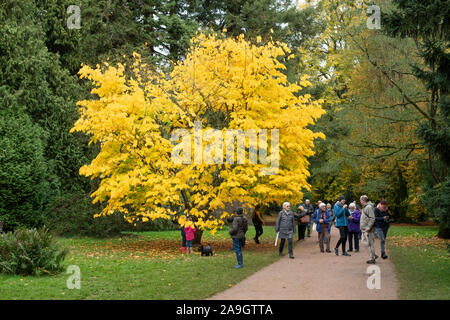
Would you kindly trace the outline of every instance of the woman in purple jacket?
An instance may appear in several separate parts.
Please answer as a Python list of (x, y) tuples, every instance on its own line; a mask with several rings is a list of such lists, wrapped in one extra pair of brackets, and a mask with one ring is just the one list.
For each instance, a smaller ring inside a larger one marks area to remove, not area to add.
[(361, 214), (359, 210), (356, 207), (354, 203), (350, 203), (349, 208), (349, 210), (351, 214), (348, 218), (348, 236), (349, 248), (348, 252), (352, 252), (353, 250), (353, 244), (352, 239), (354, 239), (354, 242), (355, 252), (359, 252), (359, 242), (360, 224), (360, 220)]

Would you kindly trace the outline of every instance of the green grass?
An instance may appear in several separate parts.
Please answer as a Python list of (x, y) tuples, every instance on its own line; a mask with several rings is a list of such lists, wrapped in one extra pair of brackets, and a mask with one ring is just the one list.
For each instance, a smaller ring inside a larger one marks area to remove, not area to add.
[(387, 243), (389, 250), (391, 259), (394, 265), (399, 283), (399, 299), (414, 299), (427, 300), (431, 299), (450, 300), (450, 254), (444, 240), (433, 238), (437, 233), (437, 227), (403, 226), (392, 226), (389, 231)]
[(388, 233), (388, 237), (396, 236), (405, 237), (409, 237), (430, 238), (437, 235), (438, 227), (432, 226), (400, 226), (392, 225), (389, 229)]
[[(263, 267), (274, 262), (279, 258), (275, 250), (263, 252), (244, 251), (244, 269), (232, 269), (236, 262), (235, 254), (230, 250), (217, 251), (214, 257), (202, 257), (198, 255), (177, 255), (164, 259), (152, 259), (141, 257), (134, 259), (129, 256), (133, 252), (112, 252), (102, 248), (108, 244), (123, 245), (130, 245), (137, 241), (160, 240), (180, 240), (180, 231), (142, 232), (139, 237), (127, 237), (108, 239), (78, 238), (58, 238), (58, 243), (71, 248), (71, 252), (64, 265), (78, 265), (81, 270), (81, 289), (68, 289), (66, 283), (69, 275), (64, 273), (55, 276), (27, 277), (4, 275), (0, 275), (0, 299), (204, 299), (237, 283)], [(205, 240), (226, 237), (231, 249), (231, 241), (227, 235), (227, 230), (222, 230), (216, 236), (205, 233)], [(272, 240), (275, 233), (272, 227), (267, 227), (264, 238)], [(251, 226), (247, 237), (249, 241), (255, 233)]]

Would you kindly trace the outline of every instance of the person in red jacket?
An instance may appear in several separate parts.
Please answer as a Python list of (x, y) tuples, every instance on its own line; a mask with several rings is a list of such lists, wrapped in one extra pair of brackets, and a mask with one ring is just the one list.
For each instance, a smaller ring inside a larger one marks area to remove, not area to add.
[[(190, 226), (188, 226), (184, 228), (186, 240), (186, 246), (189, 254), (191, 254), (193, 250), (192, 249), (192, 242), (194, 238), (196, 229), (189, 225)], [(192, 218), (191, 219), (190, 217), (186, 220), (192, 222)]]

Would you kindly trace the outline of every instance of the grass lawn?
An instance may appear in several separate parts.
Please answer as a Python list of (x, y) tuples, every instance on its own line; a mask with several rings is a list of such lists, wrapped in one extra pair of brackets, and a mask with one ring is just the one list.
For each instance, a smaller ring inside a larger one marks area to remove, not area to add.
[(180, 231), (172, 231), (131, 233), (120, 238), (105, 239), (83, 238), (57, 238), (59, 243), (70, 248), (71, 252), (65, 262), (65, 266), (76, 265), (81, 269), (81, 289), (68, 289), (66, 285), (69, 274), (62, 273), (55, 276), (28, 277), (0, 275), (0, 299), (201, 299), (206, 298), (235, 284), (263, 267), (276, 261), (279, 257), (273, 245), (275, 234), (273, 226), (266, 226), (261, 245), (256, 245), (252, 239), (254, 235), (254, 228), (249, 225), (248, 239), (244, 255), (244, 269), (232, 269), (236, 262), (235, 254), (231, 250), (232, 244), (226, 228), (215, 235), (204, 233), (204, 242), (211, 242), (215, 253), (214, 257), (202, 257), (197, 253), (190, 256), (180, 254)]
[(394, 264), (399, 284), (399, 299), (419, 299), (423, 300), (432, 299), (450, 299), (450, 253), (448, 247), (448, 241), (436, 238), (437, 231), (437, 227), (403, 226), (398, 226), (392, 225), (388, 233), (387, 245), (389, 250), (390, 258)]

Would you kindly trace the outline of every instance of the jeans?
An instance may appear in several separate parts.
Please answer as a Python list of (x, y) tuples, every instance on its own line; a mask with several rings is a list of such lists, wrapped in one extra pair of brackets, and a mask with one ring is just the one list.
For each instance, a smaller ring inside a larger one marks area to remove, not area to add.
[(300, 223), (298, 225), (298, 234), (299, 240), (301, 240), (305, 238), (305, 233), (307, 225), (308, 224), (304, 224)]
[(238, 265), (243, 266), (243, 262), (242, 247), (245, 240), (243, 238), (241, 239), (237, 239), (233, 238), (233, 249), (236, 254), (237, 261)]
[(193, 240), (188, 240), (187, 242), (186, 240), (186, 245), (188, 248), (192, 248), (192, 244)]
[(307, 231), (307, 236), (310, 237), (311, 232), (311, 228), (312, 224), (313, 223), (309, 222), (306, 224), (306, 229), (308, 232)]
[(342, 226), (338, 227), (340, 235), (340, 238), (337, 243), (335, 248), (337, 249), (341, 244), (342, 246), (342, 252), (345, 253), (346, 251), (346, 243), (348, 235), (348, 227), (346, 226)]
[(349, 232), (348, 234), (349, 250), (353, 250), (353, 238), (354, 240), (354, 248), (359, 251), (359, 242), (360, 232)]
[[(292, 238), (288, 238), (288, 246), (289, 256), (293, 256), (293, 243)], [(282, 238), (280, 242), (279, 253), (281, 254), (283, 250), (285, 242), (286, 239)]]
[(386, 228), (375, 228), (375, 232), (380, 238), (381, 249), (381, 253), (382, 255), (385, 254), (385, 242), (387, 234), (388, 228), (388, 227)]

